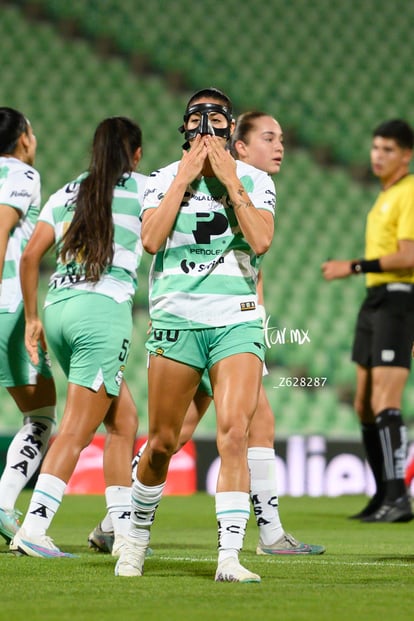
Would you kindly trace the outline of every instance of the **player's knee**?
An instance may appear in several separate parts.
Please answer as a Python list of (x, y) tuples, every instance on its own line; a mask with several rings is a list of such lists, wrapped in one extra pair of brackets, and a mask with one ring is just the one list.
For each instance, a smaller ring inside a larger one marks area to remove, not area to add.
[(172, 434), (165, 434), (161, 435), (158, 435), (152, 438), (148, 441), (149, 459), (152, 464), (160, 465), (168, 461), (175, 452), (177, 445), (177, 438)]
[(221, 429), (218, 433), (217, 438), (217, 444), (220, 454), (227, 451), (233, 452), (244, 447), (245, 445), (247, 446), (248, 433), (248, 429), (242, 426), (238, 425), (234, 425), (229, 427), (225, 429)]

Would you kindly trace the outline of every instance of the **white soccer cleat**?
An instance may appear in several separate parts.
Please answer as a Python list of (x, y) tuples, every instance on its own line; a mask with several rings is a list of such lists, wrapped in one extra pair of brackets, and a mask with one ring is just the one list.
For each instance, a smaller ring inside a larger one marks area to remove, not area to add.
[(128, 541), (126, 536), (119, 534), (117, 536), (116, 534), (114, 541), (111, 554), (115, 557), (120, 557), (121, 553)]
[(229, 558), (218, 564), (215, 576), (215, 582), (230, 582), (253, 583), (257, 583), (261, 582), (260, 576), (251, 572), (241, 565), (237, 558)]
[[(113, 530), (109, 531), (103, 531), (101, 524), (98, 524), (88, 537), (88, 545), (90, 549), (100, 553), (110, 554), (114, 557), (119, 557), (122, 549), (127, 540), (127, 537), (121, 534), (115, 535)], [(146, 557), (149, 557), (153, 555), (153, 550), (148, 546), (146, 553)]]
[(75, 558), (75, 555), (63, 552), (56, 546), (51, 538), (46, 535), (32, 536), (31, 537), (27, 536), (23, 529), (20, 529), (16, 535), (13, 538), (9, 546), (10, 551), (17, 555), (24, 555), (41, 558), (59, 558), (63, 557), (70, 558)]
[(115, 576), (134, 577), (138, 577), (143, 575), (144, 566), (144, 562), (148, 545), (147, 543), (139, 542), (141, 541), (132, 540), (128, 537), (121, 548), (120, 555), (115, 567)]
[[(119, 534), (114, 536), (115, 537), (111, 553), (113, 557), (119, 558), (124, 547), (128, 540), (126, 536)], [(149, 546), (146, 550), (146, 558), (153, 556), (153, 550)]]

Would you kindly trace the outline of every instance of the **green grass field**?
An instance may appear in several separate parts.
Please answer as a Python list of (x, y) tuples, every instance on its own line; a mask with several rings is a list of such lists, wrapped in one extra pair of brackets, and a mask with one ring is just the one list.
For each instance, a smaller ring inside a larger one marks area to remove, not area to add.
[[(159, 508), (151, 539), (154, 556), (146, 560), (144, 577), (138, 578), (114, 578), (114, 558), (88, 551), (86, 543), (88, 533), (102, 516), (104, 502), (102, 496), (66, 496), (49, 532), (60, 548), (80, 555), (77, 559), (40, 559), (12, 556), (5, 544), (0, 543), (1, 604), (0, 619), (6, 621), (36, 620), (73, 621), (137, 620), (142, 621), (214, 620), (351, 621), (389, 619), (393, 621), (412, 620), (414, 613), (414, 524), (370, 525), (347, 520), (346, 516), (360, 509), (365, 501), (362, 497), (316, 498), (281, 498), (281, 515), (285, 528), (299, 538), (310, 543), (323, 543), (327, 549), (325, 555), (313, 557), (259, 557), (255, 555), (257, 531), (252, 515), (249, 523), (241, 560), (250, 569), (261, 574), (261, 584), (215, 583), (213, 579), (216, 565), (216, 530), (213, 498), (201, 493), (188, 497), (164, 497)], [(29, 496), (28, 492), (22, 497), (20, 509), (26, 509)]]

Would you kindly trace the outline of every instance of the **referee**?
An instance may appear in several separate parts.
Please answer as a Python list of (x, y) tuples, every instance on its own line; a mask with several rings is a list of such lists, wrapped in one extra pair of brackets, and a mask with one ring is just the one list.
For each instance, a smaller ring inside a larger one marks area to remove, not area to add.
[(332, 280), (365, 273), (367, 292), (357, 319), (351, 359), (357, 364), (357, 381), (354, 405), (360, 420), (363, 442), (368, 462), (372, 470), (376, 484), (376, 492), (363, 510), (351, 517), (366, 522), (409, 522), (413, 516), (404, 480), (404, 475), (407, 452), (407, 430), (402, 417), (401, 406), (403, 391), (409, 375), (411, 360), (411, 347), (414, 340), (414, 175), (408, 173), (413, 153), (414, 131), (407, 122), (398, 119), (384, 122), (374, 130), (371, 151), (371, 168), (381, 184), (381, 191), (368, 215), (366, 227), (365, 258), (357, 260), (332, 260), (321, 264), (325, 280)]

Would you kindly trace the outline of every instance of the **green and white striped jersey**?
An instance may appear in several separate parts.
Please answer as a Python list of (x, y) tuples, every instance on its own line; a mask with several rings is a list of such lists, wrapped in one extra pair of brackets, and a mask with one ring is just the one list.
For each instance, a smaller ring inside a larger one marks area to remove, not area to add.
[(25, 246), (33, 231), (40, 209), (40, 177), (38, 172), (32, 167), (18, 159), (11, 157), (0, 157), (0, 204), (8, 205), (19, 211), (21, 217), (16, 227), (11, 231), (8, 241), (2, 277), (2, 286), (0, 300), (0, 313), (14, 313), (22, 300), (19, 274), (19, 268), (21, 256)]
[(103, 273), (99, 281), (95, 283), (86, 281), (81, 257), (74, 258), (71, 262), (63, 263), (59, 256), (63, 236), (69, 226), (76, 208), (76, 201), (80, 183), (86, 173), (82, 174), (75, 180), (67, 184), (51, 196), (40, 213), (39, 220), (48, 223), (54, 228), (57, 247), (57, 269), (50, 279), (48, 292), (45, 303), (45, 307), (57, 301), (85, 292), (94, 292), (111, 297), (119, 303), (131, 299), (137, 288), (137, 270), (142, 256), (141, 229), (140, 214), (147, 177), (139, 173), (132, 172), (123, 176), (115, 187), (112, 207), (114, 226), (114, 255), (112, 263)]
[[(188, 329), (223, 326), (258, 319), (256, 287), (260, 258), (256, 255), (243, 237), (225, 187), (215, 178), (202, 177), (188, 186), (172, 230), (164, 245), (154, 256), (150, 274), (150, 317), (154, 327), (170, 329)], [(275, 213), (276, 195), (274, 183), (269, 175), (245, 163), (237, 161), (237, 173), (254, 206)], [(147, 183), (143, 210), (157, 208), (176, 175), (179, 161), (151, 174)]]

